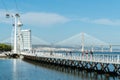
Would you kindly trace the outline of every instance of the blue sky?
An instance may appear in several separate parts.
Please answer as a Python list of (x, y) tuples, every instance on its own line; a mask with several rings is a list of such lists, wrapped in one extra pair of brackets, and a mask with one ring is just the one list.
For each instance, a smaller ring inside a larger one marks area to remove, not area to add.
[[(114, 44), (120, 44), (120, 0), (5, 0), (0, 0), (4, 2), (4, 5), (1, 1), (0, 4), (0, 15), (1, 13), (0, 20), (0, 40), (3, 40), (9, 37), (11, 33), (12, 28), (11, 24), (13, 23), (8, 22), (12, 19), (5, 19), (5, 17), (4, 13), (8, 13), (8, 11), (11, 12), (19, 12), (21, 15), (21, 19), (23, 23), (24, 26), (21, 27), (24, 29), (31, 29), (32, 31), (32, 35), (36, 36), (40, 38), (49, 42), (55, 42), (63, 40), (68, 38), (72, 36), (81, 33), (79, 32), (84, 32), (97, 38), (103, 41)], [(8, 10), (7, 12), (5, 10), (5, 4)], [(15, 1), (16, 1), (17, 5), (17, 9), (16, 6)]]

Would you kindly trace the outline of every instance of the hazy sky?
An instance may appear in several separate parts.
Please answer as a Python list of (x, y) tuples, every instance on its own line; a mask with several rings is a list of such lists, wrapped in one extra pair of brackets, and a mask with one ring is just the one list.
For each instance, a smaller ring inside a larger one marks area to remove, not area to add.
[[(32, 35), (36, 36), (40, 38), (49, 42), (54, 42), (63, 40), (80, 33), (83, 32), (84, 32), (97, 38), (103, 41), (112, 43), (113, 44), (120, 44), (120, 0), (0, 0), (0, 40), (3, 40), (11, 36), (12, 26), (13, 23), (9, 22), (13, 19), (6, 19), (5, 17), (5, 13), (9, 13), (10, 12), (14, 13), (15, 12), (19, 12), (21, 16), (21, 20), (23, 24), (22, 28), (25, 29), (31, 29), (32, 31)], [(6, 8), (7, 10), (7, 11), (5, 10)]]

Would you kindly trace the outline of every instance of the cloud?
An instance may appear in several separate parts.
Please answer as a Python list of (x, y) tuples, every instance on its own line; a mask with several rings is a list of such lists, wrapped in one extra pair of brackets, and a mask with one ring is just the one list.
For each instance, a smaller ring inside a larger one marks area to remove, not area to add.
[[(59, 14), (54, 13), (40, 12), (28, 12), (26, 13), (22, 13), (21, 16), (21, 20), (23, 24), (31, 25), (32, 26), (42, 26), (40, 25), (45, 26), (50, 26), (56, 24), (62, 24), (66, 23), (70, 21), (79, 21), (87, 23), (97, 24), (108, 25), (116, 26), (120, 26), (120, 19), (112, 19), (102, 18), (96, 19), (84, 18), (76, 19), (68, 18)], [(6, 18), (6, 12), (5, 10), (1, 10), (0, 8), (0, 23), (14, 24), (12, 23), (14, 23), (14, 19), (11, 18), (9, 19)], [(15, 13), (15, 12), (16, 11), (12, 10), (9, 12), (12, 13), (12, 12)]]
[(105, 19), (107, 18), (95, 19), (83, 18), (81, 18), (80, 21), (90, 23), (101, 24), (106, 25), (119, 26), (120, 26), (120, 19), (115, 20)]
[[(66, 17), (59, 14), (53, 13), (38, 12), (27, 12), (29, 13), (24, 13), (20, 14), (22, 23), (25, 24), (33, 26), (38, 26), (42, 25), (47, 26), (57, 24), (63, 24), (70, 21), (70, 19)], [(14, 19), (12, 18), (7, 19), (6, 17), (6, 13), (7, 14), (5, 10), (0, 10), (0, 23), (13, 24), (14, 23)], [(16, 12), (11, 10), (9, 13), (9, 14), (16, 13)]]
[(39, 12), (29, 12), (27, 13), (22, 14), (22, 18), (23, 24), (36, 25), (34, 26), (38, 25), (36, 26), (43, 25), (48, 25), (61, 24), (65, 23), (71, 20), (61, 15), (55, 13), (51, 13)]

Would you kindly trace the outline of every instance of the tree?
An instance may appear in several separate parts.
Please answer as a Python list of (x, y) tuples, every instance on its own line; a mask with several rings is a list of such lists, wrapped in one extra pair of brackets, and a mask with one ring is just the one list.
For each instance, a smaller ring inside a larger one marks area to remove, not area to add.
[(11, 51), (12, 47), (11, 46), (6, 44), (0, 43), (0, 50), (1, 52), (6, 51)]

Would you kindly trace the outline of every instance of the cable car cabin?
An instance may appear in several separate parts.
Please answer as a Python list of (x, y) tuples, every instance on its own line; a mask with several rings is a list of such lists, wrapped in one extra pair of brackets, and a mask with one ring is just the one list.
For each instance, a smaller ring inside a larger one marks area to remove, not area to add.
[(6, 18), (9, 18), (11, 16), (8, 14), (6, 14)]

